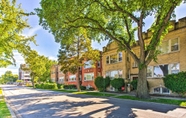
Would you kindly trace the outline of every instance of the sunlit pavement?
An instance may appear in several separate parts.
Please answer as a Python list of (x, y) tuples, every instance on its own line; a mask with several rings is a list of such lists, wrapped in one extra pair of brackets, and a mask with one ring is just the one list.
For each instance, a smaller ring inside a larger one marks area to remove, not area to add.
[(135, 117), (142, 118), (186, 118), (186, 109), (182, 108), (179, 108), (179, 106), (172, 105), (168, 105), (156, 103), (144, 102), (139, 101), (125, 100), (114, 98), (99, 98), (90, 96), (82, 95), (76, 95), (68, 93), (64, 93), (52, 91), (40, 90), (23, 87), (10, 85), (2, 85), (3, 90), (5, 95), (11, 106), (11, 107), (15, 112), (18, 117), (27, 118), (84, 118), (131, 118)]

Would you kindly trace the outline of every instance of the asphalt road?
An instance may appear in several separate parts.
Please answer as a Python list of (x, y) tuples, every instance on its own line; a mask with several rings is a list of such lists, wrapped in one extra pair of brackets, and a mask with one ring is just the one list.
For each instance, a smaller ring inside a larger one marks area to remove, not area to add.
[(23, 87), (18, 86), (6, 85), (2, 85), (3, 91), (4, 89), (4, 94), (11, 107), (17, 116), (24, 118), (131, 118), (135, 117), (142, 118), (186, 118), (186, 109), (173, 105), (168, 105), (156, 103), (144, 102), (128, 100), (119, 99), (115, 98), (101, 98), (83, 95), (76, 95), (68, 93), (64, 93), (52, 91), (40, 90)]

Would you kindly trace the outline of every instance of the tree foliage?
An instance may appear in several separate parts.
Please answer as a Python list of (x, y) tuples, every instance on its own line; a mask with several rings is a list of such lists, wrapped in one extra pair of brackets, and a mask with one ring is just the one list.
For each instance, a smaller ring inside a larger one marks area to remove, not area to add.
[(172, 74), (166, 75), (163, 79), (165, 86), (166, 87), (172, 91), (182, 95), (186, 94), (186, 72), (180, 72), (177, 74)]
[[(82, 28), (86, 29), (86, 32), (81, 32), (86, 34), (91, 38), (99, 41), (102, 39), (110, 39), (116, 41), (120, 48), (127, 51), (135, 61), (138, 65), (139, 71), (139, 78), (137, 90), (137, 96), (140, 98), (149, 98), (149, 96), (146, 81), (146, 73), (147, 65), (154, 59), (155, 61), (158, 53), (156, 48), (160, 43), (162, 38), (168, 32), (169, 21), (174, 10), (183, 0), (119, 0), (75, 0), (58, 1), (50, 0), (41, 0), (41, 9), (36, 9), (37, 13), (40, 18), (40, 24), (46, 29), (50, 30), (55, 37), (56, 41), (67, 40), (77, 32), (75, 31), (81, 31)], [(142, 33), (143, 33), (145, 24), (144, 20), (149, 16), (153, 16), (154, 19), (150, 28), (152, 35), (149, 39), (149, 45), (145, 44), (145, 40)], [(140, 47), (140, 52), (139, 56), (133, 51), (132, 46), (135, 44)], [(136, 42), (135, 35), (136, 31), (138, 43)]]
[[(30, 65), (28, 67), (23, 69), (23, 70), (27, 70), (31, 71), (31, 76), (33, 84), (35, 80), (37, 81), (35, 82), (47, 82), (50, 78), (50, 69), (53, 64), (56, 64), (56, 62), (52, 60), (48, 59), (48, 57), (46, 57), (42, 55), (42, 56), (37, 53), (37, 52), (33, 50), (29, 52), (27, 52), (27, 56), (24, 56), (26, 64)], [(36, 78), (37, 78), (39, 79), (36, 80)]]
[(17, 78), (18, 80), (18, 75), (17, 74), (13, 74), (12, 71), (6, 71), (2, 76), (1, 74), (0, 81), (1, 85), (2, 84), (6, 83), (11, 82), (11, 83), (16, 82)]
[(0, 67), (5, 67), (11, 64), (15, 64), (15, 60), (13, 57), (13, 51), (16, 50), (22, 54), (26, 54), (27, 51), (30, 50), (29, 42), (34, 42), (35, 44), (34, 36), (30, 37), (23, 36), (21, 33), (25, 28), (29, 28), (29, 26), (26, 21), (25, 17), (26, 17), (30, 14), (24, 12), (21, 8), (20, 5), (17, 7), (16, 6), (16, 0), (1, 0), (0, 3)]
[(110, 78), (108, 77), (104, 78), (100, 76), (99, 76), (95, 79), (94, 83), (99, 91), (106, 91), (106, 89), (110, 84)]
[(75, 74), (77, 73), (77, 88), (80, 92), (81, 91), (80, 84), (80, 79), (79, 81), (80, 76), (80, 72), (79, 68), (85, 65), (83, 62), (83, 61), (87, 59), (91, 59), (94, 62), (98, 61), (100, 57), (100, 54), (98, 50), (93, 50), (91, 46), (91, 40), (86, 37), (86, 36), (81, 35), (79, 36), (72, 36), (71, 35), (72, 39), (69, 39), (68, 42), (63, 40), (61, 42), (61, 49), (59, 50), (58, 61), (61, 66), (61, 70), (65, 73), (69, 72)]
[(117, 90), (121, 89), (122, 86), (124, 86), (124, 79), (122, 78), (114, 78), (113, 81), (112, 79), (110, 83), (112, 86), (113, 87)]

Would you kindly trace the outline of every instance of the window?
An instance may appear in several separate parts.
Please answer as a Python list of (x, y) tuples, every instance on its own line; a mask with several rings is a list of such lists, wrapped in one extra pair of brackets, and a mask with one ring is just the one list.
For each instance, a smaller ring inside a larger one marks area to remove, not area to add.
[(83, 64), (85, 64), (84, 67), (85, 69), (90, 68), (94, 67), (93, 66), (93, 61), (91, 60), (87, 61)]
[(168, 74), (168, 65), (160, 65), (158, 66), (154, 66), (154, 72), (153, 70), (154, 74), (154, 77), (162, 77)]
[(157, 87), (155, 88), (154, 89), (154, 93), (163, 94), (170, 94), (170, 90), (164, 87)]
[(87, 73), (85, 74), (84, 75), (84, 79), (85, 81), (89, 81), (94, 80), (94, 73)]
[(112, 70), (114, 71), (110, 71), (106, 72), (106, 76), (108, 76), (112, 78), (110, 79), (117, 78), (122, 78), (122, 70)]
[(115, 55), (111, 55), (110, 58), (110, 63), (113, 64), (111, 63), (116, 63), (118, 61), (117, 56), (117, 54), (113, 54)]
[(69, 77), (69, 81), (76, 81), (76, 75), (70, 75)]
[(170, 64), (170, 67), (171, 73), (178, 73), (179, 71), (179, 63), (174, 63), (176, 64)]
[(178, 51), (179, 49), (179, 42), (178, 38), (176, 38), (171, 40), (165, 41), (163, 41), (161, 45), (160, 47), (159, 45), (159, 50), (160, 50), (162, 54), (169, 53), (169, 52)]
[(152, 77), (153, 75), (153, 66), (148, 66), (147, 69), (147, 77)]
[(109, 64), (109, 56), (107, 56), (106, 61), (107, 64)]
[(122, 61), (122, 52), (119, 52), (118, 55), (119, 59), (118, 60), (119, 62)]
[(100, 61), (98, 61), (97, 64), (98, 67), (102, 66), (101, 65)]
[(179, 49), (178, 42), (178, 38), (174, 39), (172, 39), (171, 42), (171, 51), (178, 51)]
[(59, 82), (63, 83), (64, 81), (64, 77), (60, 77), (59, 80)]
[(132, 65), (133, 68), (137, 68), (138, 66), (136, 62), (134, 61)]
[(155, 66), (148, 66), (147, 69), (147, 77), (163, 77), (169, 74), (176, 73), (178, 73), (180, 71), (179, 68), (179, 63), (175, 63), (173, 64), (167, 64)]
[(159, 48), (162, 54), (168, 53), (169, 51), (169, 41), (163, 41), (161, 46)]

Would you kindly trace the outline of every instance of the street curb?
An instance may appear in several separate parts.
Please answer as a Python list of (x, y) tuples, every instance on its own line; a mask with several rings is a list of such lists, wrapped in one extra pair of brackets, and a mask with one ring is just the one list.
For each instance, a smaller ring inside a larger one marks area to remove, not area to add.
[(2, 94), (4, 97), (4, 99), (9, 110), (12, 118), (22, 118), (20, 114), (19, 114), (17, 110), (15, 110), (14, 106), (10, 103), (12, 102), (9, 102), (7, 98), (9, 98), (5, 96), (4, 93), (3, 88), (2, 90)]

